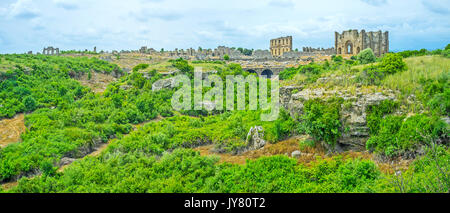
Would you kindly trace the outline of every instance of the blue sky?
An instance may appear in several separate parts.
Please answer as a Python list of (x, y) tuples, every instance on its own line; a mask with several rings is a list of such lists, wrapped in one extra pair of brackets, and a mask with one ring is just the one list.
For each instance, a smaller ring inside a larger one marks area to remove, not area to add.
[(148, 46), (157, 49), (192, 48), (214, 48), (221, 45), (259, 49), (269, 49), (269, 39), (281, 36), (293, 35), (295, 49), (305, 46), (320, 47), (334, 47), (334, 32), (352, 29), (365, 29), (369, 31), (381, 30), (390, 32), (390, 43), (391, 51), (426, 48), (430, 49), (443, 48), (450, 40), (450, 0), (309, 0), (305, 1), (287, 0), (189, 0), (63, 0), (1, 0), (0, 5), (0, 53), (23, 53), (27, 51), (40, 52), (44, 46), (53, 46), (62, 49), (92, 49), (96, 45), (98, 50), (123, 50), (138, 49), (142, 46)]

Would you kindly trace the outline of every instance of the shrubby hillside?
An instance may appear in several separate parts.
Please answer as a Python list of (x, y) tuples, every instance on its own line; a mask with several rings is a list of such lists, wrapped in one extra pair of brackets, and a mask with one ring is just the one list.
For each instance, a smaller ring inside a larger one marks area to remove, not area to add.
[[(18, 184), (5, 192), (270, 192), (450, 192), (449, 110), (449, 87), (450, 61), (445, 50), (421, 53), (412, 52), (392, 53), (377, 59), (369, 48), (351, 60), (333, 56), (331, 61), (319, 62), (287, 69), (280, 73), (282, 110), (277, 121), (263, 122), (260, 117), (262, 110), (228, 111), (173, 111), (171, 104), (172, 95), (178, 89), (164, 84), (156, 90), (152, 87), (155, 82), (170, 82), (171, 74), (160, 74), (157, 67), (147, 64), (139, 64), (125, 74), (117, 65), (94, 58), (11, 55), (0, 55), (0, 117), (12, 117), (18, 113), (25, 113), (26, 132), (21, 135), (22, 141), (0, 149), (0, 183), (10, 183), (18, 180)], [(313, 154), (306, 163), (289, 152), (285, 155), (267, 156), (241, 164), (220, 163), (219, 159), (227, 154), (238, 155), (264, 146), (261, 141), (272, 144), (302, 135), (308, 135), (309, 141), (298, 140), (298, 151), (323, 148), (327, 154), (323, 156)], [(192, 77), (195, 65), (214, 66), (222, 79), (228, 74), (250, 75), (231, 62), (186, 61), (179, 59), (168, 61), (164, 65)], [(99, 95), (76, 81), (78, 75), (87, 75), (91, 72), (100, 72), (121, 77)], [(209, 156), (201, 155), (194, 148), (211, 144), (216, 155)], [(399, 168), (388, 166), (388, 162), (406, 160), (409, 166)], [(90, 155), (102, 145), (108, 145), (99, 155)]]

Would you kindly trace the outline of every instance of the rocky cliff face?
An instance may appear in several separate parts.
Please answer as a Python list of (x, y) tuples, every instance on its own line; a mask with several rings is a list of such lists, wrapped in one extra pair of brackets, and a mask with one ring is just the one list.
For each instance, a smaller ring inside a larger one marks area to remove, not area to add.
[(386, 91), (382, 93), (371, 93), (365, 94), (361, 92), (353, 93), (347, 90), (326, 90), (322, 88), (312, 89), (305, 89), (301, 86), (280, 87), (280, 101), (282, 106), (289, 111), (292, 117), (296, 118), (302, 115), (305, 101), (318, 98), (324, 100), (336, 97), (344, 98), (344, 103), (341, 107), (341, 122), (343, 125), (343, 130), (342, 135), (338, 142), (338, 148), (357, 150), (362, 150), (365, 148), (365, 144), (369, 137), (369, 128), (367, 127), (366, 114), (368, 106), (380, 104), (383, 100), (391, 100), (395, 99), (394, 91)]

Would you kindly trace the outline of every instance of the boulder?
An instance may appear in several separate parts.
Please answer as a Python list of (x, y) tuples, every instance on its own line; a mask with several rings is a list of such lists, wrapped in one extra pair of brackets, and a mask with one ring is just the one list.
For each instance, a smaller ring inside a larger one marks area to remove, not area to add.
[(297, 151), (292, 152), (291, 157), (296, 158), (297, 158), (301, 157), (302, 153), (300, 151), (296, 150)]
[(264, 139), (264, 131), (263, 127), (259, 126), (254, 126), (256, 127), (251, 127), (247, 135), (246, 144), (247, 142), (247, 151), (251, 150), (255, 150), (263, 148), (265, 146), (266, 142)]
[[(353, 93), (346, 90), (325, 90), (324, 88), (310, 89), (305, 89), (301, 90), (301, 87), (294, 89), (291, 87), (280, 88), (280, 98), (283, 107), (288, 110), (293, 118), (303, 114), (303, 109), (305, 101), (317, 98), (324, 100), (335, 97), (341, 97), (348, 103), (341, 105), (341, 121), (346, 130), (342, 132), (342, 136), (338, 142), (344, 149), (361, 150), (365, 149), (365, 144), (369, 137), (369, 128), (367, 127), (366, 112), (368, 106), (380, 104), (383, 100), (394, 100), (395, 98), (393, 91), (388, 90), (383, 93), (367, 93), (365, 94), (361, 92)], [(293, 93), (296, 89), (301, 91)]]
[(154, 83), (153, 82), (152, 89), (154, 91), (158, 91), (164, 89), (171, 89), (175, 87), (175, 82), (176, 84), (175, 78), (166, 78), (168, 79), (163, 79), (159, 80)]

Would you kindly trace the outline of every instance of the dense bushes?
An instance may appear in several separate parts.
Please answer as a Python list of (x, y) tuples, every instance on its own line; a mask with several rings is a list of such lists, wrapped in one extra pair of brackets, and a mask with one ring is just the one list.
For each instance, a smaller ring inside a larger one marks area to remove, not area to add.
[[(48, 164), (57, 165), (62, 157), (80, 158), (87, 154), (85, 150), (90, 150), (114, 137), (129, 133), (132, 128), (131, 124), (136, 124), (155, 118), (158, 114), (171, 115), (169, 108), (172, 91), (165, 90), (153, 93), (150, 88), (142, 86), (158, 78), (158, 74), (149, 80), (132, 75), (124, 77), (118, 82), (111, 84), (103, 95), (88, 92), (89, 90), (67, 76), (67, 73), (61, 72), (62, 68), (55, 69), (43, 66), (37, 67), (28, 75), (21, 69), (15, 69), (15, 75), (1, 83), (1, 100), (5, 100), (7, 104), (3, 103), (6, 107), (10, 103), (16, 103), (20, 110), (28, 112), (44, 106), (53, 106), (53, 108), (41, 108), (26, 117), (26, 125), (28, 129), (22, 136), (22, 142), (10, 145), (0, 150), (0, 182), (25, 175), (43, 172), (52, 173)], [(135, 86), (124, 90), (119, 88), (123, 81)], [(48, 60), (52, 58), (43, 57), (42, 60)], [(22, 102), (17, 98), (23, 98)]]
[(438, 49), (431, 51), (425, 50), (427, 49), (415, 50), (405, 50), (407, 51), (398, 52), (398, 54), (402, 56), (404, 58), (406, 58), (414, 56), (418, 56), (433, 55), (441, 55), (445, 57), (449, 57), (450, 51), (449, 44), (443, 49)]
[(366, 145), (369, 150), (391, 157), (396, 156), (415, 157), (416, 153), (423, 147), (431, 144), (430, 140), (432, 139), (438, 141), (444, 141), (448, 140), (448, 131), (444, 122), (437, 116), (428, 116), (424, 114), (420, 114), (406, 118), (403, 116), (387, 115), (380, 123), (379, 131), (375, 135), (371, 136)]
[(334, 146), (338, 139), (341, 135), (342, 128), (342, 124), (340, 121), (340, 113), (341, 105), (343, 101), (342, 99), (331, 99), (327, 101), (323, 101), (319, 99), (313, 99), (305, 102), (304, 104), (303, 115), (301, 118), (301, 125), (300, 129), (306, 133), (311, 135), (315, 140), (323, 141), (327, 144)]
[(291, 79), (297, 74), (304, 74), (308, 76), (308, 77), (311, 81), (315, 81), (324, 70), (328, 68), (327, 66), (314, 63), (311, 63), (307, 65), (301, 65), (300, 64), (298, 68), (288, 68), (281, 72), (280, 73), (280, 79), (283, 80)]
[(192, 78), (193, 77), (194, 67), (190, 65), (189, 65), (188, 61), (185, 60), (181, 58), (175, 60), (171, 60), (173, 66), (179, 70), (184, 74), (187, 75)]
[(379, 64), (366, 67), (363, 70), (358, 76), (358, 81), (367, 85), (379, 85), (386, 76), (407, 70), (407, 67), (401, 56), (397, 54), (389, 53), (384, 56)]
[(122, 71), (115, 65), (93, 58), (57, 57), (52, 56), (16, 55), (2, 55), (2, 62), (9, 65), (14, 64), (15, 66), (5, 73), (0, 72), (4, 79), (0, 83), (0, 114), (0, 118), (7, 117), (13, 117), (16, 113), (29, 112), (41, 107), (57, 106), (67, 100), (75, 100), (87, 93), (88, 89), (81, 87), (81, 85), (69, 77), (75, 77), (91, 71), (111, 73), (112, 72), (121, 73)]
[(320, 160), (309, 167), (298, 165), (295, 160), (284, 156), (265, 157), (254, 161), (250, 161), (244, 165), (216, 164), (218, 158), (206, 157), (201, 157), (198, 153), (191, 150), (179, 149), (172, 153), (163, 155), (160, 159), (137, 152), (125, 154), (118, 154), (108, 153), (99, 158), (89, 158), (75, 163), (61, 174), (54, 176), (44, 176), (31, 179), (22, 179), (14, 192), (119, 192), (156, 193), (160, 192), (173, 193), (211, 192), (222, 193), (240, 193), (244, 192), (251, 193), (316, 192), (370, 192), (379, 178), (380, 174), (374, 163), (366, 160), (344, 160), (337, 158), (330, 160)]
[(390, 100), (386, 100), (379, 103), (381, 104), (375, 105), (369, 105), (366, 111), (367, 115), (366, 119), (367, 121), (367, 126), (369, 127), (370, 133), (376, 135), (379, 131), (381, 123), (382, 120), (385, 115), (393, 113), (396, 108), (398, 107), (398, 103), (395, 102)]
[(436, 81), (426, 80), (422, 80), (421, 83), (423, 87), (423, 93), (421, 93), (421, 98), (425, 106), (429, 107), (430, 110), (443, 115), (450, 115), (450, 83), (448, 79), (448, 75), (444, 74)]

